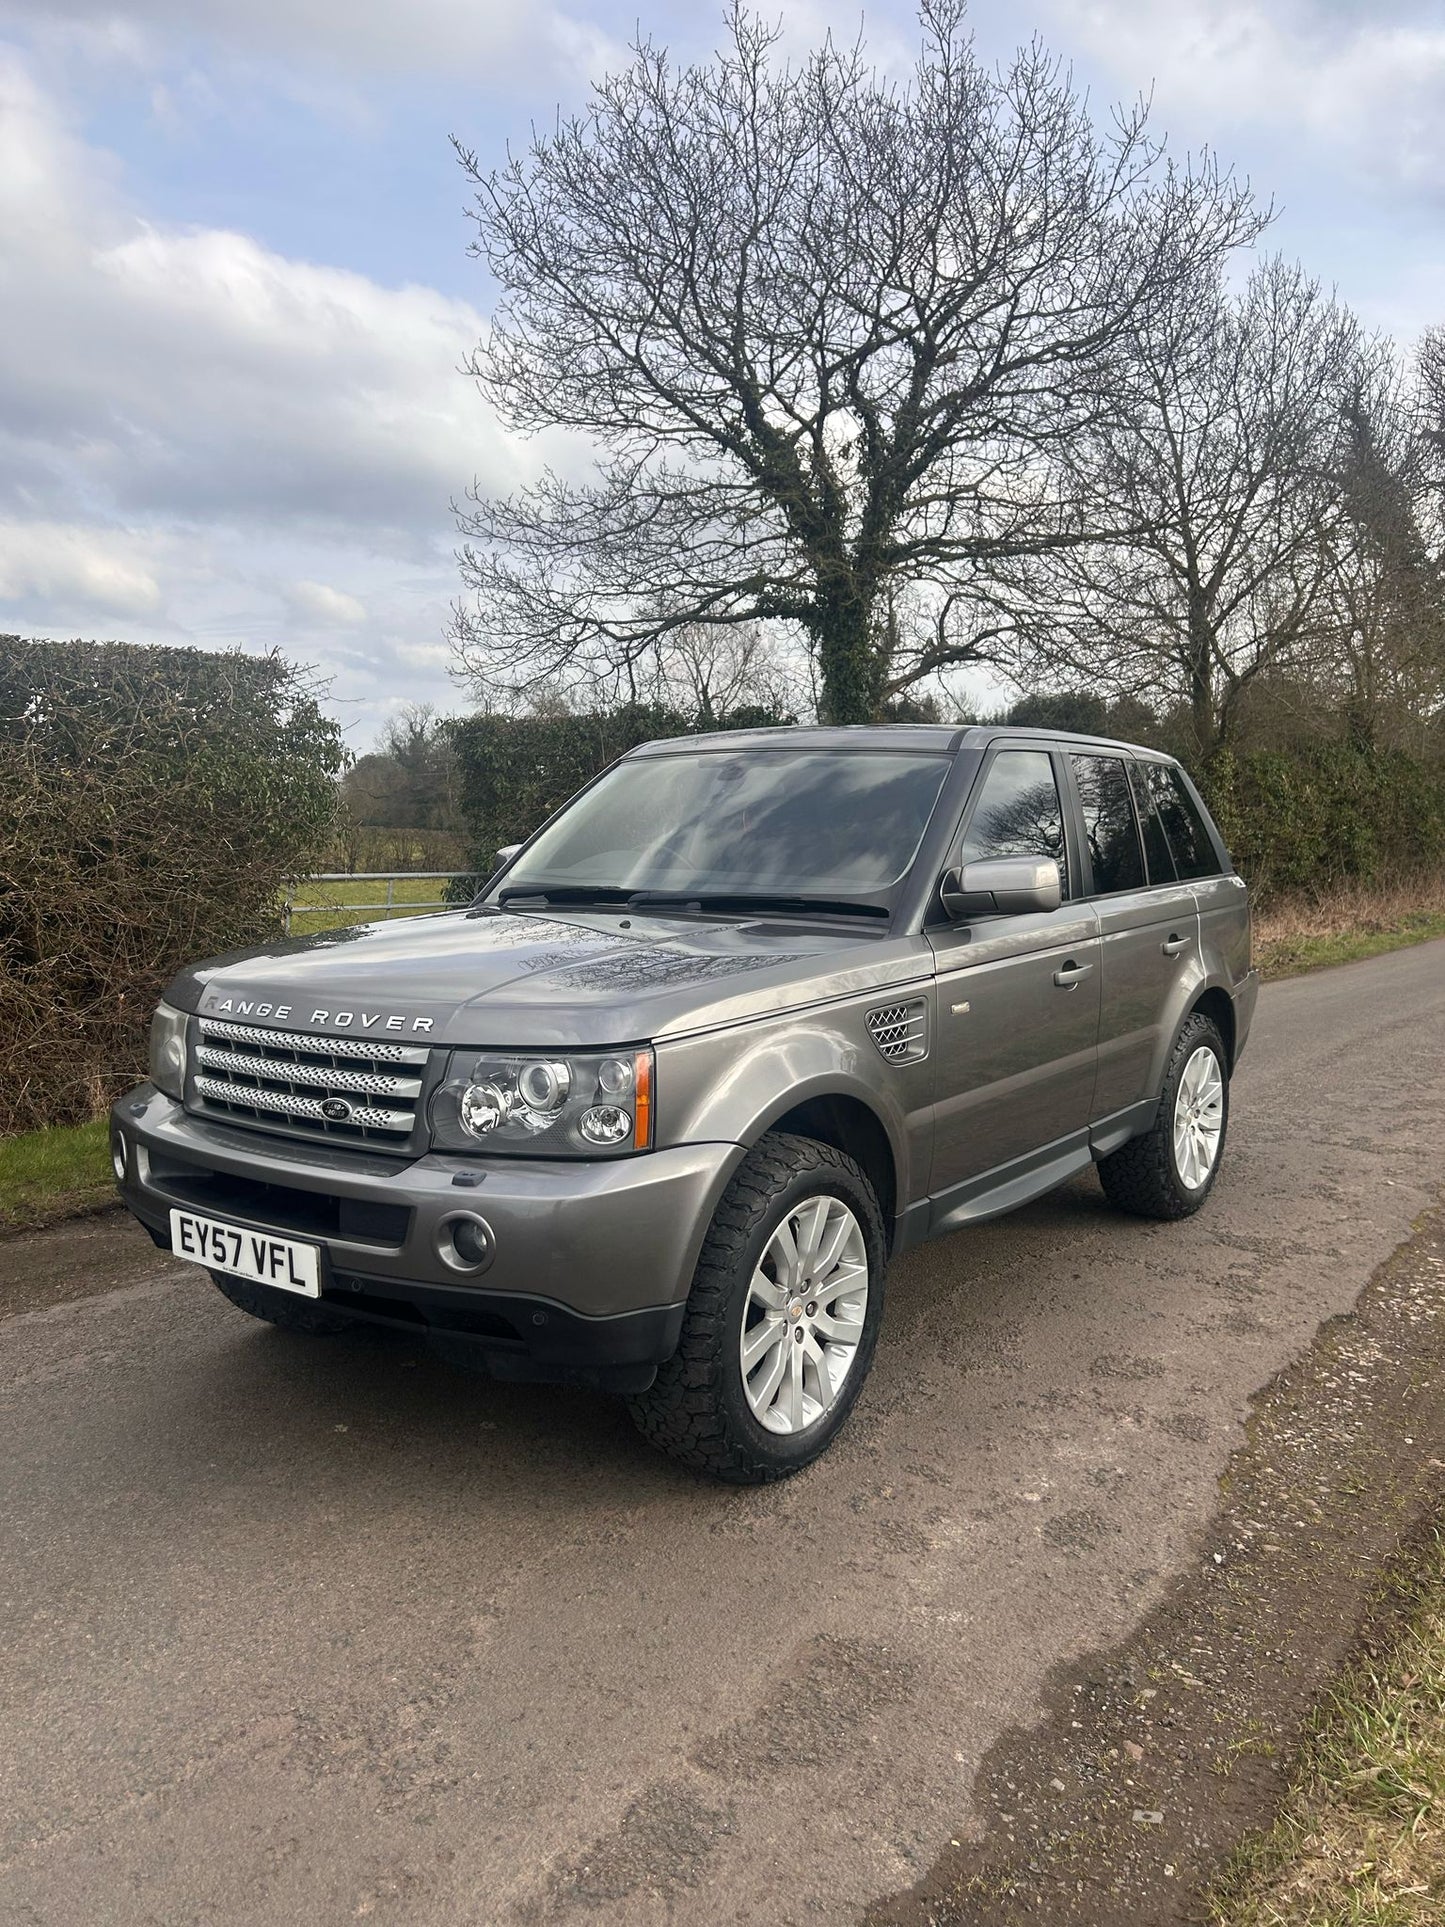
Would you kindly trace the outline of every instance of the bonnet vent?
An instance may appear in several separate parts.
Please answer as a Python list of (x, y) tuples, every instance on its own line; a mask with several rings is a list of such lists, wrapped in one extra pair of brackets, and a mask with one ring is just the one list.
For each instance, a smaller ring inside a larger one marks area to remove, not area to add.
[(927, 1056), (926, 1007), (922, 998), (874, 1009), (867, 1014), (866, 1022), (869, 1033), (881, 1056), (893, 1064), (916, 1061)]

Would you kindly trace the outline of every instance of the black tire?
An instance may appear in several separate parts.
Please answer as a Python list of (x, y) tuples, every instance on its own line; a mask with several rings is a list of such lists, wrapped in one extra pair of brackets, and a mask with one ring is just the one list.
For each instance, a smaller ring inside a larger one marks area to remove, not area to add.
[[(1223, 1160), (1229, 1117), (1229, 1060), (1219, 1029), (1208, 1016), (1196, 1011), (1181, 1026), (1168, 1065), (1157, 1110), (1151, 1128), (1099, 1162), (1097, 1169), (1103, 1189), (1111, 1205), (1133, 1215), (1156, 1220), (1177, 1220), (1196, 1213), (1212, 1190)], [(1174, 1151), (1173, 1124), (1177, 1094), (1186, 1063), (1201, 1046), (1211, 1049), (1217, 1060), (1223, 1087), (1221, 1136), (1212, 1166), (1201, 1183), (1190, 1187), (1181, 1177)]]
[(282, 1330), (318, 1336), (337, 1335), (354, 1329), (354, 1322), (325, 1310), (315, 1301), (273, 1288), (255, 1284), (230, 1274), (212, 1271), (208, 1274), (222, 1294), (241, 1310)]
[[(721, 1480), (741, 1484), (766, 1483), (792, 1475), (818, 1458), (845, 1422), (871, 1366), (882, 1311), (886, 1249), (881, 1213), (871, 1185), (856, 1161), (832, 1147), (806, 1138), (770, 1132), (749, 1152), (724, 1194), (705, 1239), (694, 1276), (678, 1349), (659, 1369), (654, 1385), (627, 1401), (643, 1436), (665, 1453)], [(858, 1348), (838, 1398), (823, 1416), (796, 1434), (778, 1434), (764, 1427), (749, 1408), (738, 1358), (749, 1283), (781, 1219), (804, 1198), (824, 1193), (839, 1197), (853, 1213), (863, 1234), (868, 1264), (868, 1299)]]

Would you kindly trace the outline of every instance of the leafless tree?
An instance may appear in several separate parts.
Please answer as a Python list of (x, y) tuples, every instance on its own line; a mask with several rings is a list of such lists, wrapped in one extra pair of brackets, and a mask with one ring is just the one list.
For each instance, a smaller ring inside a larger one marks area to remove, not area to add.
[(1418, 402), (1420, 410), (1420, 432), (1429, 532), (1436, 558), (1445, 557), (1445, 326), (1427, 330), (1420, 342), (1417, 359)]
[(1024, 572), (1025, 644), (1016, 670), (1023, 681), (1084, 685), (1187, 707), (1197, 750), (1206, 758), (1230, 738), (1242, 697), (1257, 676), (1282, 672), (1321, 649), (1330, 618), (1328, 526), (1340, 507), (1336, 480), (1347, 382), (1365, 349), (1355, 318), (1295, 266), (1274, 258), (1258, 264), (1242, 293), (1233, 295), (1213, 267), (1153, 310), (1134, 338), (1117, 411), (1076, 448), (1075, 486), (1086, 519), (1109, 539), (1080, 545)]
[(1428, 385), (1413, 385), (1395, 356), (1377, 352), (1364, 360), (1345, 394), (1338, 471), (1338, 512), (1328, 520), (1324, 544), (1333, 649), (1322, 667), (1321, 683), (1333, 672), (1333, 690), (1354, 739), (1363, 747), (1397, 746), (1420, 750), (1445, 707), (1445, 572), (1426, 535), (1433, 478), (1433, 423)]
[(673, 628), (657, 639), (650, 654), (639, 663), (628, 693), (633, 700), (651, 701), (691, 714), (702, 728), (715, 727), (720, 719), (751, 709), (796, 718), (809, 714), (817, 701), (807, 667), (776, 633), (763, 624), (693, 624)]
[[(988, 653), (997, 638), (977, 591), (996, 561), (1077, 541), (1080, 517), (1059, 490), (1057, 458), (1103, 406), (1119, 344), (1171, 290), (1259, 230), (1250, 194), (1206, 159), (1190, 171), (1167, 164), (1139, 106), (1099, 129), (1055, 61), (1036, 43), (998, 73), (983, 67), (965, 31), (962, 0), (924, 0), (920, 59), (907, 86), (885, 81), (855, 49), (828, 43), (799, 66), (782, 64), (775, 32), (739, 10), (728, 14), (726, 45), (711, 63), (679, 69), (651, 42), (595, 90), (592, 104), (493, 173), (458, 149), (476, 189), (477, 252), (503, 290), (494, 323), (470, 366), (505, 423), (516, 432), (564, 431), (572, 465), (502, 500), (476, 493), (460, 517), (467, 602), (456, 613), (458, 669), (484, 690), (589, 674), (610, 684), (668, 633), (692, 624), (790, 623), (816, 656), (825, 718), (866, 721), (910, 686)], [(921, 597), (927, 619), (906, 626), (884, 618), (886, 593)], [(574, 478), (578, 441), (596, 451), (590, 475)]]

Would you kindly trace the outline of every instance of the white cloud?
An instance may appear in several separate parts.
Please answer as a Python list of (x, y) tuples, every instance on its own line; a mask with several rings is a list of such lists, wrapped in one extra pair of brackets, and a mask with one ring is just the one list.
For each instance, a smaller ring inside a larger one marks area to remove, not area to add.
[(1306, 139), (1330, 155), (1413, 192), (1436, 194), (1445, 157), (1445, 25), (1436, 6), (1385, 0), (1364, 7), (1319, 0), (1178, 0), (1164, 7), (1155, 0), (1050, 0), (1049, 13), (1068, 39), (1127, 85), (1153, 91), (1165, 121), (1178, 110), (1208, 132), (1213, 145), (1226, 128), (1249, 123)]
[(45, 500), (97, 494), (123, 515), (157, 513), (202, 520), (215, 516), (375, 530), (379, 538), (401, 544), (446, 525), (449, 500), (478, 472), (500, 484), (513, 473), (515, 454), (458, 368), (485, 325), (471, 305), (423, 287), (384, 288), (360, 274), (285, 258), (236, 233), (148, 226), (121, 204), (89, 151), (66, 138), (51, 107), (14, 58), (0, 61), (0, 247), (7, 264), (6, 322), (0, 337), (0, 469), (11, 488), (22, 484)]
[(0, 600), (20, 606), (78, 606), (88, 613), (118, 617), (153, 616), (161, 609), (162, 593), (157, 577), (142, 559), (150, 545), (147, 536), (95, 527), (40, 521), (0, 520)]
[(357, 273), (288, 258), (239, 233), (150, 223), (128, 204), (109, 156), (81, 143), (19, 57), (0, 47), (0, 259), (5, 263), (5, 316), (0, 332), (0, 626), (35, 633), (117, 632), (142, 640), (194, 640), (209, 647), (278, 645), (334, 674), (337, 701), (372, 714), (398, 686), (449, 703), (444, 634), (454, 580), (452, 502), (475, 479), (505, 489), (541, 458), (505, 437), (460, 368), (485, 326), (474, 306), (420, 285), (389, 289)]
[(367, 618), (366, 606), (355, 597), (324, 583), (303, 579), (288, 586), (284, 597), (293, 612), (311, 621), (330, 626), (353, 626), (363, 624)]

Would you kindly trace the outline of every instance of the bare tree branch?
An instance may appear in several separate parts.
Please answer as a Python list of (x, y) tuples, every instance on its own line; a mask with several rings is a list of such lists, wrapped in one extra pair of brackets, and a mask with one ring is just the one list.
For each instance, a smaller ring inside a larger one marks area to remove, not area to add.
[(999, 73), (983, 68), (965, 31), (962, 0), (925, 0), (920, 56), (909, 86), (894, 86), (830, 40), (799, 68), (776, 58), (776, 33), (740, 10), (729, 15), (727, 44), (712, 63), (679, 69), (650, 41), (596, 89), (591, 107), (492, 173), (458, 150), (476, 189), (477, 252), (504, 290), (495, 321), (469, 366), (505, 423), (523, 435), (563, 429), (596, 451), (590, 476), (549, 470), (536, 485), (499, 500), (474, 491), (460, 517), (466, 603), (455, 612), (458, 671), (482, 687), (524, 686), (558, 676), (624, 678), (657, 639), (693, 624), (784, 622), (803, 634), (819, 665), (825, 715), (863, 721), (895, 691), (989, 646), (989, 623), (954, 623), (952, 651), (891, 652), (884, 619), (890, 589), (961, 605), (995, 562), (1074, 544), (1090, 531), (1061, 484), (1066, 453), (1113, 410), (1120, 346), (1262, 222), (1246, 190), (1206, 159), (1189, 172), (1166, 163), (1140, 105), (1100, 132), (1059, 67), (1036, 42)]

